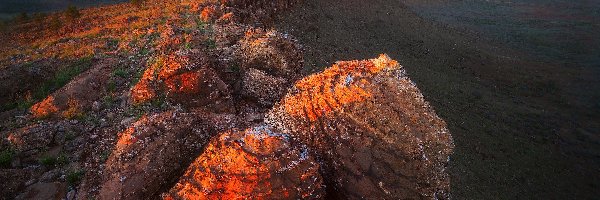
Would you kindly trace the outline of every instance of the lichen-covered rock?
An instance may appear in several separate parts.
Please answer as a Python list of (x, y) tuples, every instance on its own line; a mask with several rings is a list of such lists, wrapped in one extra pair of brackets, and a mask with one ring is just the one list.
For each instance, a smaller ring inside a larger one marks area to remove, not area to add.
[(228, 87), (219, 77), (210, 66), (210, 62), (206, 55), (199, 53), (195, 53), (186, 56), (176, 55), (161, 56), (150, 66), (145, 71), (142, 78), (131, 90), (131, 99), (134, 104), (139, 104), (162, 97), (159, 95), (165, 95), (167, 99), (177, 104), (181, 104), (190, 108), (207, 108), (216, 112), (228, 112), (232, 106), (232, 101)]
[(163, 192), (167, 191), (208, 142), (210, 138), (218, 133), (235, 125), (235, 117), (231, 115), (221, 115), (197, 112), (191, 113), (182, 113), (177, 111), (166, 112), (143, 117), (121, 133), (113, 151), (106, 162), (106, 168), (103, 172), (104, 176), (100, 191), (99, 197), (103, 199), (146, 199), (156, 197)]
[(317, 151), (325, 167), (325, 180), (331, 180), (330, 184), (335, 187), (337, 193), (345, 198), (402, 199), (445, 199), (449, 198), (449, 179), (446, 168), (454, 144), (443, 120), (438, 117), (417, 88), (409, 79), (400, 65), (384, 54), (380, 58), (361, 61), (338, 62), (323, 72), (309, 76), (297, 82), (292, 90), (266, 117), (266, 122), (306, 143), (311, 148)]
[(313, 158), (306, 147), (293, 140), (287, 135), (274, 132), (270, 127), (262, 125), (242, 131), (228, 131), (213, 139), (203, 152), (187, 170), (185, 174), (168, 194), (164, 194), (164, 199), (314, 199), (323, 197), (324, 188), (322, 184), (322, 179), (319, 173), (319, 165)]
[(285, 93), (289, 84), (288, 80), (284, 78), (271, 76), (266, 73), (262, 71), (251, 68), (247, 70), (244, 74), (242, 81), (242, 93), (246, 96), (256, 98), (260, 104), (264, 105), (271, 106), (276, 102), (281, 99)]
[(245, 37), (238, 42), (240, 46), (236, 53), (242, 64), (241, 69), (247, 69), (252, 68), (261, 70), (271, 75), (286, 78), (294, 82), (298, 76), (303, 64), (303, 60), (300, 48), (296, 42), (288, 36), (274, 31), (265, 31), (262, 29), (250, 29), (245, 32)]

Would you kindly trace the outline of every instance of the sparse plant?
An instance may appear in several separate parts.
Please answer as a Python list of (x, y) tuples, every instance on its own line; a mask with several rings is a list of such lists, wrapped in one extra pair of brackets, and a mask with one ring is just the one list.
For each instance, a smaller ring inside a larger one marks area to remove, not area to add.
[(117, 76), (123, 78), (127, 78), (128, 74), (128, 72), (123, 68), (120, 67), (116, 69), (113, 72), (113, 76)]
[(11, 164), (13, 159), (14, 159), (14, 151), (10, 149), (7, 149), (0, 151), (0, 168), (3, 168), (10, 167)]
[(47, 167), (52, 167), (56, 166), (57, 162), (58, 162), (57, 157), (51, 156), (44, 156), (39, 159), (39, 163)]
[(74, 170), (67, 172), (66, 176), (66, 180), (69, 186), (74, 186), (78, 185), (82, 178), (85, 172), (82, 170)]

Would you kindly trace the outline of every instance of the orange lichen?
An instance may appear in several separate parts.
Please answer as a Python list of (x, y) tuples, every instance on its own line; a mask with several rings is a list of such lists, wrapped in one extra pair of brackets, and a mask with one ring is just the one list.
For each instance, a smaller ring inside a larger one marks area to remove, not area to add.
[(212, 6), (206, 6), (202, 11), (200, 15), (200, 19), (205, 22), (211, 21), (212, 19), (213, 17), (214, 19), (216, 8)]
[(82, 107), (79, 101), (73, 98), (69, 98), (68, 102), (67, 103), (67, 109), (62, 112), (63, 117), (68, 118), (66, 119), (71, 119), (82, 115)]
[(399, 66), (397, 62), (382, 54), (379, 58), (363, 61), (356, 61), (338, 62), (331, 67), (318, 74), (312, 75), (297, 82), (295, 86), (300, 92), (294, 95), (288, 96), (284, 99), (284, 103), (285, 110), (293, 116), (298, 117), (306, 117), (311, 121), (315, 121), (320, 117), (332, 111), (341, 109), (345, 105), (355, 102), (363, 101), (372, 97), (370, 92), (365, 88), (371, 83), (365, 78), (369, 78), (385, 69), (393, 69)]
[[(181, 180), (163, 199), (175, 197), (186, 199), (258, 199), (314, 197), (318, 197), (321, 193), (321, 180), (318, 173), (318, 166), (302, 147), (292, 146), (286, 135), (274, 134), (266, 127), (260, 127), (240, 132), (226, 132), (211, 142), (200, 157), (190, 166)], [(298, 183), (305, 181), (315, 182), (307, 188), (292, 183), (287, 180)]]
[(197, 92), (200, 83), (199, 81), (200, 77), (200, 73), (198, 72), (188, 72), (181, 74), (173, 77), (165, 81), (165, 85), (168, 91), (168, 92), (183, 93), (192, 93), (196, 91)]
[(37, 118), (43, 118), (48, 116), (54, 113), (58, 112), (58, 108), (56, 106), (54, 102), (54, 97), (52, 96), (48, 96), (47, 98), (31, 107), (30, 111), (36, 119)]
[(121, 133), (119, 134), (120, 136), (118, 141), (117, 142), (117, 147), (123, 147), (132, 144), (137, 140), (134, 135), (135, 129), (134, 127), (130, 127), (126, 129)]
[(131, 90), (131, 94), (132, 102), (135, 104), (139, 104), (147, 101), (155, 97), (156, 96), (156, 92), (150, 87), (150, 83), (146, 80), (142, 78)]

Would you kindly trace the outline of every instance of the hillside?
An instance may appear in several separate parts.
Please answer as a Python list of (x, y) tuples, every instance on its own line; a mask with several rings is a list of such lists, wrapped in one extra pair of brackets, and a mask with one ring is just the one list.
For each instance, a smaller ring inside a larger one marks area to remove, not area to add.
[(0, 177), (6, 181), (0, 183), (0, 194), (7, 199), (185, 199), (210, 198), (324, 199), (333, 198), (400, 198), (449, 199), (450, 181), (446, 168), (454, 146), (445, 122), (435, 112), (409, 77), (402, 65), (385, 54), (362, 60), (347, 59), (311, 75), (303, 74), (304, 60), (302, 45), (292, 36), (274, 29), (275, 19), (298, 3), (294, 0), (266, 1), (229, 0), (225, 1), (149, 0), (142, 3), (127, 3), (62, 12), (17, 22), (1, 31), (0, 76), (5, 84), (0, 85), (0, 137)]

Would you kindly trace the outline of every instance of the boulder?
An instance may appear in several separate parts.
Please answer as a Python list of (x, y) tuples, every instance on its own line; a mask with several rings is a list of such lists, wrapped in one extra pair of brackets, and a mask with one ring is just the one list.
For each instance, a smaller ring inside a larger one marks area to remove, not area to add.
[(316, 199), (324, 196), (324, 189), (319, 171), (319, 165), (311, 155), (306, 146), (300, 144), (293, 140), (289, 135), (281, 134), (264, 125), (259, 126), (241, 131), (233, 130), (225, 132), (211, 141), (202, 154), (193, 162), (179, 181), (168, 193), (164, 195), (164, 199), (289, 199)]
[(360, 61), (339, 62), (320, 73), (309, 76), (295, 83), (294, 88), (272, 110), (265, 119), (266, 123), (304, 142), (317, 153), (319, 160), (323, 163), (325, 183), (335, 187), (335, 193), (344, 198), (358, 199), (366, 197), (376, 199), (449, 199), (449, 177), (446, 169), (453, 146), (453, 141), (444, 121), (439, 118), (401, 66), (386, 55), (382, 55), (378, 58)]

